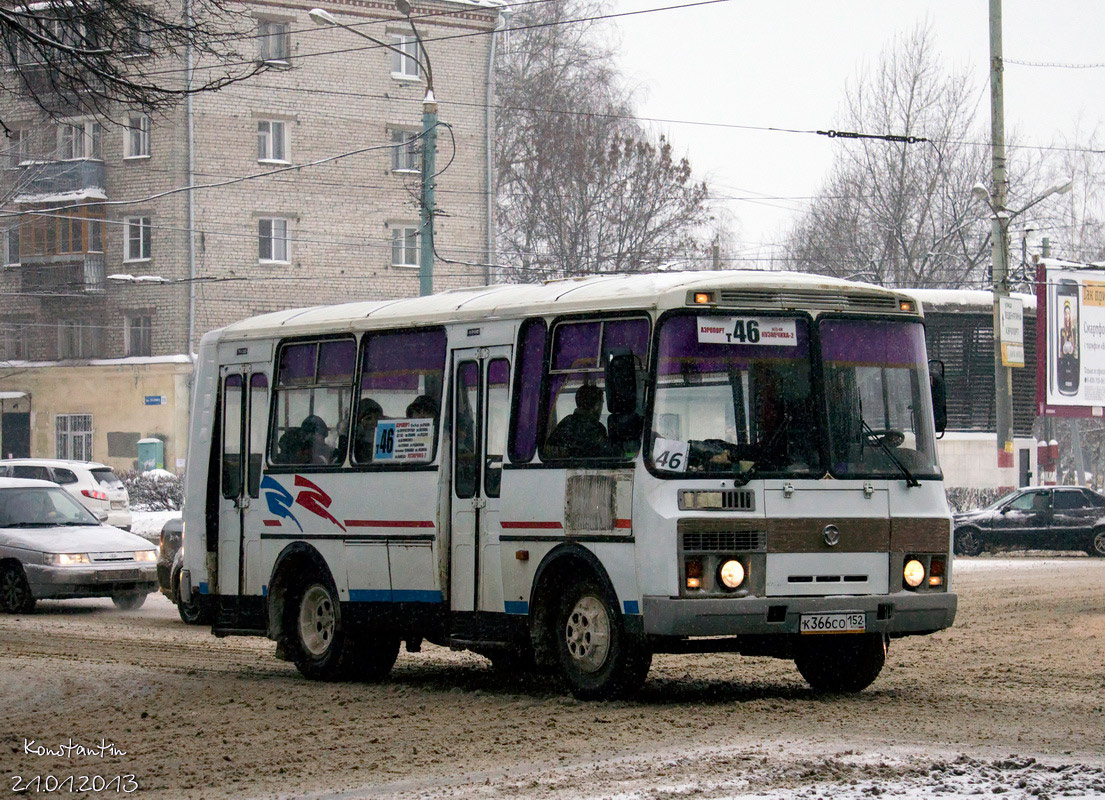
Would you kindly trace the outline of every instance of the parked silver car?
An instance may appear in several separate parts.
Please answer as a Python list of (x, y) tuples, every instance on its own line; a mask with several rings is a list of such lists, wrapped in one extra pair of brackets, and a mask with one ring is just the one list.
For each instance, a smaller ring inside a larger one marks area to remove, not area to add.
[(108, 466), (101, 463), (58, 459), (26, 458), (0, 460), (0, 477), (24, 478), (51, 481), (61, 486), (95, 514), (107, 512), (107, 524), (129, 531), (132, 523), (128, 492), (123, 483)]
[(27, 613), (32, 611), (37, 600), (91, 597), (111, 597), (117, 607), (127, 610), (140, 607), (148, 594), (157, 590), (156, 560), (158, 549), (141, 537), (106, 525), (64, 490), (52, 482), (28, 479), (0, 478), (0, 613)]

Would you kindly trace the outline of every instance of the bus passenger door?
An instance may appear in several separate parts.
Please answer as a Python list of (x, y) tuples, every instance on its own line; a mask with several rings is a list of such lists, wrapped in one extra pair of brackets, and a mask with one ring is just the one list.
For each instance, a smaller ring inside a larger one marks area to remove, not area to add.
[(489, 632), (482, 629), (489, 620), (480, 618), (478, 612), (504, 612), (499, 537), (499, 489), (507, 435), (506, 431), (509, 412), (510, 346), (498, 346), (457, 350), (454, 355), (452, 523), (450, 546), (450, 587), (451, 609), (461, 613), (453, 633), (462, 638), (487, 636)]
[(218, 593), (231, 598), (251, 592), (260, 594), (260, 577), (247, 573), (247, 566), (256, 571), (260, 559), (258, 531), (252, 530), (249, 521), (251, 506), (258, 499), (268, 416), (268, 382), (266, 374), (249, 372), (249, 366), (224, 367), (222, 378), (220, 506), (219, 527)]

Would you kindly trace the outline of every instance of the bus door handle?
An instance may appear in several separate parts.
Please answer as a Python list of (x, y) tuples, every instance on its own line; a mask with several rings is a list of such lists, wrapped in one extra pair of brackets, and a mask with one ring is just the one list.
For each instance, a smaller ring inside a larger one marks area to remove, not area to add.
[(239, 496), (235, 502), (235, 507), (239, 510), (244, 510), (250, 507), (250, 498), (247, 496)]
[(472, 509), (481, 509), (485, 508), (486, 504), (485, 498), (481, 497), (474, 497), (472, 500)]

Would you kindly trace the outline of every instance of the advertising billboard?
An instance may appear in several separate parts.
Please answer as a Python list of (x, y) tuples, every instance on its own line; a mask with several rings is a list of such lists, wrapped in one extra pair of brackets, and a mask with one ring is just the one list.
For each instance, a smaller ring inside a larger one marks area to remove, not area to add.
[(1038, 276), (1038, 309), (1044, 310), (1037, 320), (1038, 402), (1040, 414), (1067, 416), (1101, 416), (1105, 407), (1105, 270), (1044, 263), (1040, 268)]

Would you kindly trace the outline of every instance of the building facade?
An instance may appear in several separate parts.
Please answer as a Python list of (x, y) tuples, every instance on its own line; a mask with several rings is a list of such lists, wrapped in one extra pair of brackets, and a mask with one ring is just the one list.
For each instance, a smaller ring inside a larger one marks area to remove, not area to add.
[[(247, 316), (291, 307), (416, 295), (419, 290), (421, 128), (428, 59), (442, 125), (437, 136), (435, 291), (485, 282), (489, 248), (489, 74), (497, 10), (479, 4), (427, 0), (410, 11), (426, 48), (420, 52), (408, 21), (389, 3), (337, 0), (326, 7), (336, 19), (396, 48), (383, 48), (339, 27), (320, 25), (309, 18), (310, 2), (251, 3), (239, 48), (268, 68), (251, 79), (194, 97), (155, 117), (121, 108), (111, 119), (64, 115), (64, 97), (47, 113), (28, 101), (4, 97), (0, 117), (12, 132), (2, 152), (4, 266), (0, 272), (0, 395), (4, 419), (0, 447), (4, 454), (92, 458), (124, 470), (136, 464), (136, 437), (164, 439), (168, 469), (182, 467), (191, 355), (202, 333)], [(78, 422), (90, 445), (71, 449), (70, 418)], [(16, 63), (0, 79), (14, 81), (16, 71), (42, 68)]]

